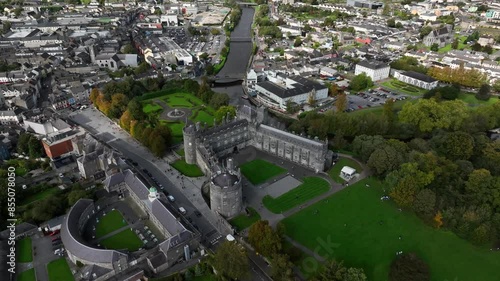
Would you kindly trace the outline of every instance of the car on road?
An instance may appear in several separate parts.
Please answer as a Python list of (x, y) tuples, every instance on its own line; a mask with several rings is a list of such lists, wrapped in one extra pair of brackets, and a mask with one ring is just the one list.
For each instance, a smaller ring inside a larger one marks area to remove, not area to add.
[(54, 242), (61, 239), (60, 236), (56, 236), (58, 237), (54, 237), (50, 240), (52, 240), (52, 242)]
[(175, 202), (175, 198), (171, 195), (168, 195), (167, 198), (170, 202)]
[(178, 209), (180, 213), (184, 215), (188, 213), (187, 212), (185, 208), (181, 207), (178, 208)]
[(197, 216), (195, 217), (201, 217), (202, 216), (201, 211), (200, 213), (197, 209), (195, 212), (194, 210), (194, 214)]

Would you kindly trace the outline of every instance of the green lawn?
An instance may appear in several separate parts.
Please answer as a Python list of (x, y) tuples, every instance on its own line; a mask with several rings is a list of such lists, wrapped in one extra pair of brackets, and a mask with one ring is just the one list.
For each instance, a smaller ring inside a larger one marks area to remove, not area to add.
[(252, 224), (261, 219), (260, 214), (254, 209), (250, 207), (248, 207), (249, 213), (249, 215), (245, 214), (242, 214), (230, 220), (229, 223), (236, 228), (237, 232), (245, 229), (251, 226)]
[[(296, 241), (325, 257), (343, 260), (347, 266), (364, 267), (368, 280), (379, 281), (386, 281), (388, 277), (389, 267), (397, 251), (410, 252), (415, 252), (430, 266), (432, 281), (455, 280), (470, 280), (497, 281), (500, 265), (500, 255), (485, 248), (479, 248), (458, 237), (449, 231), (436, 229), (426, 225), (417, 217), (411, 213), (401, 212), (391, 201), (381, 201), (382, 191), (382, 183), (376, 179), (370, 178), (361, 181), (283, 220), (285, 224), (287, 235)], [(368, 183), (370, 187), (364, 187)]]
[(272, 212), (276, 214), (289, 210), (314, 198), (326, 192), (330, 189), (329, 183), (325, 180), (318, 177), (307, 177), (303, 179), (303, 183), (297, 187), (276, 198), (266, 195), (263, 199), (263, 203), (266, 208)]
[(126, 249), (131, 252), (136, 251), (144, 245), (138, 236), (130, 229), (125, 230), (120, 232), (110, 237), (105, 239), (100, 242), (101, 245), (108, 249), (114, 249), (119, 250)]
[(171, 94), (166, 96), (162, 98), (170, 107), (177, 107), (192, 108), (192, 107), (200, 105), (204, 103), (199, 99), (193, 95), (188, 93), (177, 93), (175, 94)]
[(203, 109), (199, 109), (201, 110), (196, 111), (190, 119), (195, 122), (199, 122), (203, 124), (203, 123), (207, 123), (208, 126), (213, 126), (214, 122), (214, 116), (209, 113), (205, 110)]
[(253, 184), (255, 185), (263, 183), (272, 178), (278, 175), (282, 174), (287, 171), (283, 168), (261, 159), (256, 159), (246, 163), (240, 166), (241, 171), (246, 178)]
[(200, 168), (195, 164), (187, 164), (184, 159), (185, 158), (183, 158), (174, 162), (174, 163), (170, 165), (177, 170), (182, 174), (188, 177), (199, 177), (204, 175)]
[(18, 274), (18, 278), (15, 280), (20, 281), (36, 281), (36, 277), (34, 268), (31, 268), (31, 269), (24, 271)]
[(7, 160), (6, 163), (10, 165), (15, 167), (15, 172), (16, 176), (20, 176), (21, 177), (27, 174), (28, 172), (27, 168), (24, 167), (24, 163), (23, 162), (28, 160), (11, 159), (9, 160)]
[(16, 244), (17, 262), (31, 262), (33, 261), (32, 248), (32, 242), (31, 238), (28, 237), (17, 241)]
[(169, 122), (165, 120), (160, 120), (160, 123), (163, 125), (167, 126), (171, 129), (173, 140), (173, 144), (177, 144), (182, 143), (183, 139), (183, 131), (184, 123), (182, 122)]
[(155, 103), (151, 102), (150, 103), (146, 103), (143, 107), (143, 110), (146, 114), (159, 112), (162, 111), (163, 108), (159, 105)]
[(117, 210), (113, 210), (101, 218), (100, 218), (99, 222), (96, 227), (96, 238), (99, 238), (111, 232), (121, 228), (128, 225), (127, 224), (127, 223), (124, 219), (121, 213)]
[(47, 265), (47, 269), (49, 278), (50, 281), (74, 281), (74, 278), (70, 268), (65, 258), (60, 258), (51, 262)]
[[(349, 113), (349, 114), (354, 115), (373, 114), (377, 115), (381, 115), (384, 113), (383, 108), (383, 106), (377, 106), (373, 107), (366, 107), (362, 109), (358, 109), (354, 111)], [(408, 102), (412, 102), (416, 100), (407, 99), (406, 100), (402, 100), (398, 101), (395, 102), (393, 107), (395, 111), (397, 111), (401, 110), (404, 104)]]
[(180, 149), (175, 151), (178, 155), (182, 157), (185, 156), (185, 152), (184, 149)]
[(335, 164), (328, 172), (329, 176), (336, 182), (340, 183), (344, 183), (345, 181), (339, 176), (341, 171), (344, 166), (348, 166), (352, 168), (356, 169), (357, 172), (360, 173), (363, 171), (360, 165), (355, 161), (351, 159), (347, 158), (341, 158)]
[[(464, 44), (465, 39), (466, 41), (467, 36), (461, 36), (455, 35), (456, 38), (458, 38), (458, 50), (462, 50), (467, 48), (470, 47), (466, 44)], [(451, 43), (440, 49), (437, 51), (440, 53), (444, 53), (448, 52), (452, 50)]]
[(473, 106), (482, 105), (489, 104), (487, 105), (493, 104), (500, 101), (500, 99), (496, 96), (492, 96), (488, 101), (478, 100), (473, 93), (467, 93), (461, 92), (458, 97), (458, 99), (463, 101), (469, 105), (469, 106)]
[(49, 188), (40, 192), (33, 194), (29, 196), (22, 201), (21, 205), (27, 205), (37, 201), (51, 196), (59, 192), (60, 190), (59, 188), (55, 187), (51, 188)]
[(401, 92), (408, 95), (417, 96), (421, 96), (428, 90), (422, 89), (424, 88), (419, 88), (412, 85), (407, 84), (396, 79), (391, 79), (391, 80), (383, 82), (379, 85), (381, 85), (386, 88), (388, 88), (395, 91)]

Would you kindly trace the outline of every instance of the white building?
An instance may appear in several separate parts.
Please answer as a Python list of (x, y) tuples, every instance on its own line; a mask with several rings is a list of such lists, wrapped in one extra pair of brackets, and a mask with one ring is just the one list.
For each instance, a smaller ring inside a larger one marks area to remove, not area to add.
[(4, 125), (15, 124), (19, 124), (19, 118), (13, 110), (9, 110), (5, 111), (0, 111), (0, 124)]
[(308, 102), (310, 95), (313, 95), (315, 100), (322, 100), (328, 98), (328, 88), (318, 83), (299, 76), (287, 76), (283, 74), (278, 74), (275, 76), (268, 76), (269, 81), (260, 82), (255, 85), (255, 89), (257, 93), (257, 99), (266, 106), (281, 110), (286, 110), (286, 105), (289, 100), (300, 105)]
[(290, 33), (290, 36), (301, 36), (301, 30), (300, 28), (287, 25), (283, 25), (285, 26), (278, 26), (278, 27), (281, 31), (284, 36), (287, 36), (288, 33)]
[(438, 85), (438, 81), (427, 75), (420, 73), (412, 71), (398, 72), (399, 71), (395, 72), (394, 77), (400, 81), (418, 87), (425, 89), (430, 90), (437, 87)]
[(374, 81), (378, 81), (389, 77), (390, 70), (390, 66), (384, 63), (379, 62), (375, 61), (370, 62), (368, 61), (361, 61), (356, 65), (355, 70), (355, 75), (360, 75), (358, 74), (364, 73)]

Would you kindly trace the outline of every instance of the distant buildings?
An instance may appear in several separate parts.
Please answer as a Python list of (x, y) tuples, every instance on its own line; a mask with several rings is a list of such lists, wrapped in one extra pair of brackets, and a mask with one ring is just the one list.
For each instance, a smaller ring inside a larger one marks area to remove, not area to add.
[(389, 77), (390, 71), (390, 66), (384, 63), (383, 63), (375, 61), (368, 62), (370, 61), (361, 61), (356, 65), (355, 70), (355, 75), (360, 75), (358, 74), (364, 73), (374, 81), (377, 81), (385, 79)]
[(49, 134), (42, 139), (42, 144), (48, 157), (52, 160), (56, 158), (62, 157), (71, 154), (73, 151), (73, 145), (72, 141), (75, 137), (80, 136), (85, 134), (85, 132), (82, 128), (76, 127), (74, 128), (69, 128), (54, 132)]
[(347, 0), (347, 6), (349, 6), (357, 8), (361, 8), (376, 9), (381, 8), (385, 5), (383, 3), (378, 1), (362, 0)]
[(433, 44), (437, 44), (441, 48), (445, 46), (446, 45), (451, 43), (454, 37), (452, 30), (452, 25), (448, 25), (434, 30), (427, 35), (423, 38), (423, 44), (429, 47), (433, 45)]

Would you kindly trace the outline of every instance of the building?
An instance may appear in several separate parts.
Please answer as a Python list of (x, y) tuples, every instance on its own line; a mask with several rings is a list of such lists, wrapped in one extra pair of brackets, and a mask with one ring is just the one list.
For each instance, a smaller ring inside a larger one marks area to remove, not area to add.
[(430, 90), (437, 87), (438, 85), (438, 81), (431, 77), (427, 75), (420, 73), (412, 71), (408, 71), (402, 72), (396, 71), (394, 75), (395, 78), (405, 83), (418, 87), (425, 89)]
[(452, 31), (452, 26), (450, 25), (446, 25), (446, 26), (436, 29), (432, 31), (427, 35), (423, 38), (423, 43), (424, 45), (429, 47), (433, 45), (434, 44), (438, 44), (439, 48), (441, 48), (448, 44), (452, 44), (451, 43), (454, 38), (454, 35)]
[(362, 0), (347, 0), (347, 6), (355, 7), (356, 8), (360, 8), (377, 9), (381, 8), (385, 5), (383, 3), (378, 1)]
[(281, 73), (267, 75), (269, 81), (265, 81), (255, 84), (255, 90), (257, 93), (257, 99), (265, 105), (269, 107), (284, 111), (287, 107), (287, 102), (290, 101), (299, 105), (308, 103), (311, 96), (316, 100), (326, 99), (328, 96), (328, 88), (325, 86), (300, 76), (294, 75), (288, 76)]
[(81, 177), (86, 179), (90, 178), (99, 179), (104, 176), (109, 176), (120, 171), (126, 164), (115, 151), (107, 147), (93, 138), (93, 137), (87, 134), (84, 136), (73, 138), (72, 143), (75, 154), (82, 155), (77, 158), (77, 164)]
[(221, 166), (219, 159), (223, 158), (229, 154), (249, 146), (287, 160), (317, 172), (322, 172), (331, 166), (334, 153), (328, 150), (328, 143), (320, 141), (317, 137), (311, 138), (300, 136), (277, 129), (267, 125), (267, 109), (263, 106), (256, 109), (249, 106), (242, 106), (233, 120), (228, 118), (221, 124), (211, 128), (198, 124), (187, 124), (183, 129), (184, 140), (185, 160), (188, 164), (197, 164), (211, 179), (210, 185), (211, 191), (211, 209), (228, 218), (238, 214), (242, 207), (241, 176), (232, 159), (228, 159), (225, 166)]
[(103, 53), (105, 54), (100, 54), (95, 57), (95, 62), (99, 67), (103, 68), (107, 68), (113, 71), (115, 71), (123, 67), (138, 67), (138, 56), (135, 54), (123, 54), (107, 53)]
[(62, 157), (70, 154), (73, 152), (73, 148), (72, 139), (78, 136), (84, 135), (85, 131), (78, 127), (73, 128), (69, 128), (54, 132), (49, 134), (42, 139), (42, 144), (48, 157), (52, 160), (56, 158)]
[(4, 125), (19, 124), (20, 119), (18, 113), (17, 114), (15, 110), (9, 110), (5, 111), (0, 111), (0, 124)]
[(385, 79), (389, 77), (390, 71), (390, 66), (384, 63), (379, 62), (375, 61), (361, 61), (356, 65), (355, 70), (355, 75), (360, 75), (358, 74), (364, 73), (374, 81), (377, 81)]

